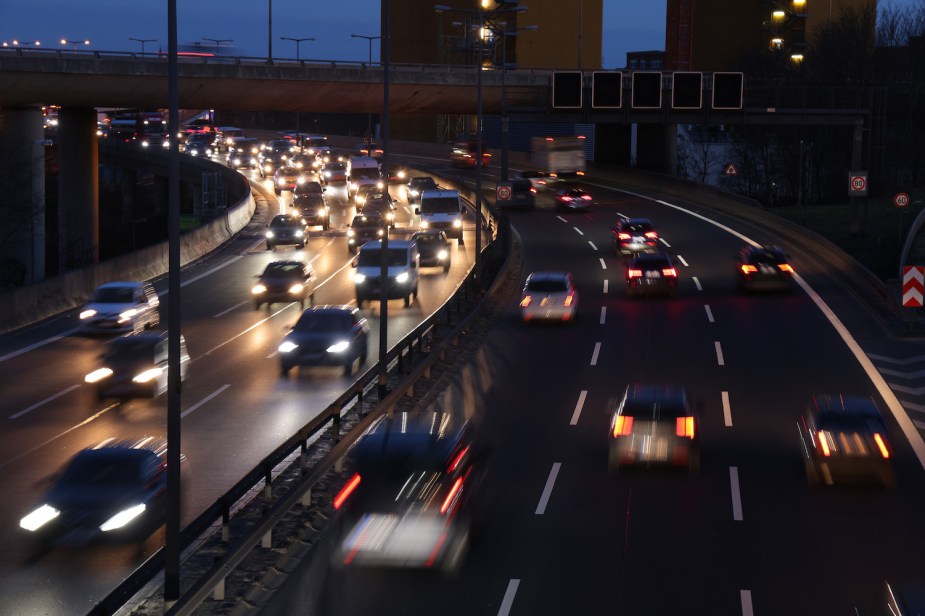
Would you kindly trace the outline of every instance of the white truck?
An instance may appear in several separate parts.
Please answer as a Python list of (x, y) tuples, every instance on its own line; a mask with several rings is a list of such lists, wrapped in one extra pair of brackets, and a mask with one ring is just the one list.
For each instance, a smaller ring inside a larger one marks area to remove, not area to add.
[(573, 137), (562, 136), (564, 137), (532, 137), (531, 144), (531, 160), (533, 168), (553, 176), (574, 175), (582, 175), (585, 170), (585, 138), (581, 136)]

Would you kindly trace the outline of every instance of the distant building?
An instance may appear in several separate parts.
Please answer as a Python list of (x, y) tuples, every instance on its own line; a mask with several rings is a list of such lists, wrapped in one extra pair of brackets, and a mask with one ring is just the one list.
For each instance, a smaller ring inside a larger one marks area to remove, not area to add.
[(651, 51), (643, 51), (627, 52), (626, 56), (627, 60), (625, 68), (631, 70), (663, 70), (665, 62), (665, 51), (653, 50)]

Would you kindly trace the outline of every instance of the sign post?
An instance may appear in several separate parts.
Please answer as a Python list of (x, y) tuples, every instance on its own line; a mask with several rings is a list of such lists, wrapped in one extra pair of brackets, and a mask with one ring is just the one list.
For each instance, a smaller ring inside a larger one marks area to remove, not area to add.
[(898, 241), (899, 245), (903, 245), (903, 233), (905, 225), (905, 209), (908, 205), (910, 201), (908, 194), (903, 192), (900, 192), (894, 195), (893, 202), (896, 208), (900, 209), (898, 236)]

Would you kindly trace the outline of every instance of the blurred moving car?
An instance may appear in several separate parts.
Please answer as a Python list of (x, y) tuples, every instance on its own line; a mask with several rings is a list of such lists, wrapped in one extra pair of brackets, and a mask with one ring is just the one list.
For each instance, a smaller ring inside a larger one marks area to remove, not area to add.
[(665, 253), (641, 253), (633, 257), (626, 267), (626, 294), (629, 299), (642, 295), (662, 294), (674, 298), (678, 296), (678, 273), (669, 255)]
[(522, 320), (526, 322), (538, 320), (553, 320), (565, 322), (574, 321), (577, 315), (578, 297), (578, 292), (571, 273), (567, 272), (544, 271), (531, 273), (527, 278), (522, 294), (520, 304)]
[(94, 291), (89, 303), (84, 306), (79, 313), (81, 331), (85, 333), (121, 333), (139, 331), (156, 326), (159, 322), (159, 298), (150, 282), (115, 281), (101, 285)]
[(335, 547), (331, 557), (333, 567), (366, 566), (437, 569), (451, 575), (459, 571), (484, 514), (479, 491), (487, 470), (487, 449), (476, 441), (471, 423), (446, 412), (428, 413), (418, 417), (403, 414), (379, 422), (358, 442), (353, 451), (356, 471), (334, 498), (335, 517), (334, 526)]
[(748, 245), (742, 248), (736, 258), (736, 276), (737, 288), (742, 291), (774, 290), (789, 291), (793, 289), (794, 283), (793, 278), (794, 270), (788, 262), (788, 257), (781, 248), (774, 246), (763, 246), (757, 247)]
[(348, 250), (352, 253), (356, 253), (362, 245), (369, 241), (376, 240), (382, 238), (388, 225), (387, 221), (378, 215), (357, 214), (353, 219), (347, 231), (348, 245)]
[(517, 173), (518, 178), (529, 180), (532, 186), (537, 189), (540, 189), (548, 186), (555, 178), (551, 177), (548, 173), (541, 171), (529, 170), (525, 170)]
[(279, 214), (275, 216), (268, 225), (268, 229), (265, 234), (267, 250), (271, 250), (278, 245), (295, 245), (300, 249), (305, 248), (305, 234), (304, 227), (300, 218), (296, 216)]
[(848, 396), (836, 394), (820, 394), (812, 397), (798, 423), (804, 457), (805, 468), (808, 482), (812, 487), (821, 484), (879, 482), (889, 488), (895, 487), (895, 476), (892, 464), (893, 453), (888, 437), (887, 429), (878, 406), (872, 398), (865, 396)]
[(636, 217), (618, 220), (611, 229), (611, 236), (613, 251), (617, 256), (656, 252), (659, 235), (649, 218)]
[(293, 191), (298, 184), (306, 182), (298, 168), (290, 165), (284, 165), (276, 170), (274, 174), (274, 191), (279, 196), (283, 190), (288, 190)]
[[(104, 352), (101, 356), (101, 367), (86, 375), (84, 381), (96, 385), (98, 399), (113, 398), (156, 397), (167, 392), (168, 383), (168, 332), (141, 332), (115, 338), (109, 341)], [(190, 360), (185, 339), (181, 334), (180, 339), (180, 382), (186, 381)]]
[(325, 185), (345, 184), (347, 180), (347, 171), (346, 164), (340, 161), (332, 161), (324, 164), (320, 171), (321, 180)]
[(296, 212), (301, 219), (304, 226), (321, 226), (323, 230), (329, 229), (329, 209), (321, 193), (301, 193), (295, 195), (291, 206), (293, 211)]
[(261, 178), (266, 178), (274, 175), (276, 170), (286, 165), (288, 157), (288, 155), (271, 151), (264, 151), (258, 156), (259, 162), (259, 173)]
[(226, 159), (226, 163), (231, 169), (251, 168), (256, 169), (259, 163), (258, 159), (259, 149), (258, 140), (254, 138), (244, 137), (234, 137), (230, 146), (229, 144)]
[(592, 197), (582, 189), (577, 187), (567, 187), (559, 189), (556, 193), (555, 199), (556, 209), (569, 211), (586, 210), (589, 208), (592, 202)]
[(409, 204), (420, 200), (421, 194), (426, 190), (437, 190), (438, 186), (435, 180), (429, 176), (412, 177), (407, 184), (407, 191)]
[(361, 366), (366, 363), (369, 331), (366, 319), (362, 317), (358, 309), (349, 305), (337, 306), (326, 305), (307, 308), (286, 335), (278, 348), (282, 376), (287, 376), (294, 366), (343, 366), (345, 375), (350, 376), (358, 359)]
[(419, 263), (421, 267), (430, 267), (434, 266), (443, 268), (444, 272), (448, 272), (451, 265), (451, 260), (450, 243), (444, 231), (438, 230), (427, 230), (414, 233), (411, 237), (417, 244), (420, 259)]
[[(418, 249), (415, 240), (405, 240), (393, 239), (388, 242), (387, 254), (383, 256), (383, 242), (379, 240), (370, 241), (361, 246), (353, 265), (356, 269), (354, 276), (357, 306), (363, 307), (363, 302), (381, 300), (384, 290), (386, 299), (403, 299), (405, 307), (409, 307), (413, 298), (417, 298), (420, 273)], [(382, 277), (382, 258), (386, 259), (386, 278), (384, 283)]]
[(406, 173), (402, 165), (395, 163), (389, 163), (381, 168), (381, 172), (383, 180), (390, 184), (399, 183), (405, 181)]
[(214, 146), (212, 144), (214, 139), (211, 133), (194, 133), (189, 135), (185, 142), (184, 148), (184, 152), (192, 156), (208, 157), (212, 155)]
[(322, 194), (327, 190), (318, 181), (305, 179), (304, 181), (298, 182), (293, 190), (293, 195), (298, 196), (304, 194)]
[(313, 306), (317, 281), (312, 265), (306, 262), (293, 260), (273, 261), (267, 265), (262, 273), (256, 276), (258, 280), (252, 288), (255, 309), (259, 309), (264, 302), (269, 310), (274, 302), (283, 302), (287, 303), (297, 301), (304, 309), (306, 297)]
[(394, 226), (395, 222), (395, 204), (388, 192), (378, 189), (364, 193), (362, 203), (358, 194), (357, 203), (359, 209), (359, 213), (370, 215), (378, 215), (384, 218), (388, 222), (389, 226)]
[(496, 199), (496, 206), (502, 209), (512, 209), (531, 210), (535, 209), (536, 201), (536, 190), (528, 179), (515, 179), (510, 182), (510, 198), (506, 200)]
[(683, 387), (635, 383), (628, 386), (622, 399), (611, 411), (609, 442), (609, 470), (616, 473), (622, 466), (656, 466), (685, 467), (693, 474), (699, 473), (700, 460), (699, 437), (699, 419)]
[[(104, 540), (120, 542), (144, 540), (166, 522), (167, 468), (167, 443), (165, 438), (146, 437), (135, 441), (109, 439), (94, 447), (80, 451), (69, 461), (36, 507), (20, 520), (20, 527), (41, 544), (48, 547), (59, 545), (80, 546)], [(181, 473), (186, 465), (186, 457), (181, 455)]]

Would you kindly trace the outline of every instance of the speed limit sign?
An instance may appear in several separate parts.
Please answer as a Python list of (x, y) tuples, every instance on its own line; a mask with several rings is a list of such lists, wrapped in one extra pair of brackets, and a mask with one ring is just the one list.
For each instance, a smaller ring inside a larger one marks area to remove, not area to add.
[(853, 197), (858, 196), (867, 196), (867, 173), (864, 171), (852, 171), (849, 175), (849, 196)]
[(907, 193), (900, 192), (895, 195), (893, 199), (894, 205), (898, 208), (905, 208), (909, 203), (909, 197)]
[(512, 186), (510, 182), (499, 182), (497, 185), (497, 191), (496, 193), (498, 201), (507, 201), (511, 199), (512, 195)]

